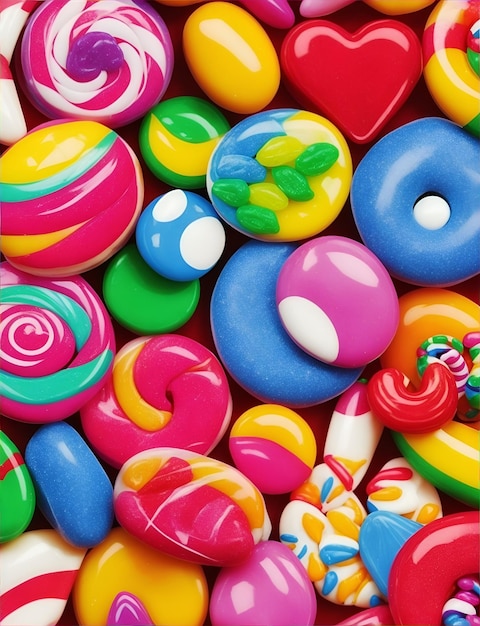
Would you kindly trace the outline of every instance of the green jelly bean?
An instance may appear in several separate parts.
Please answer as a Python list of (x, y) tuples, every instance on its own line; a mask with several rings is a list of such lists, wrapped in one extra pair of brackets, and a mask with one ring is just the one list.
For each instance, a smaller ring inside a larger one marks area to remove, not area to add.
[(295, 201), (308, 201), (314, 198), (314, 193), (304, 175), (290, 166), (280, 166), (272, 168), (271, 172), (274, 180), (282, 192), (284, 192), (287, 197)]
[(241, 205), (237, 210), (236, 216), (239, 223), (244, 229), (252, 233), (265, 235), (270, 234), (275, 234), (279, 232), (280, 228), (276, 214), (274, 212), (267, 208), (251, 204)]
[(250, 196), (250, 190), (248, 184), (242, 179), (219, 179), (213, 183), (211, 191), (218, 198), (230, 206), (234, 207), (238, 207), (247, 203), (248, 203)]
[(314, 176), (322, 174), (332, 167), (339, 157), (339, 151), (337, 147), (329, 143), (322, 142), (313, 144), (307, 147), (297, 158), (295, 162), (296, 169), (305, 176)]

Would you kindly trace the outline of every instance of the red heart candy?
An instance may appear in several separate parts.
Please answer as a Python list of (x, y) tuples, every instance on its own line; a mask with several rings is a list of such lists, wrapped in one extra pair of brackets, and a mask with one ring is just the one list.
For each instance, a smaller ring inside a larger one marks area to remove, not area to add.
[(283, 42), (280, 57), (283, 75), (292, 94), (302, 106), (325, 116), (339, 128), (348, 138), (359, 144), (371, 141), (400, 108), (408, 97), (422, 74), (422, 59), (420, 42), (414, 31), (403, 23), (388, 19), (371, 22), (352, 34), (332, 22), (318, 19), (301, 22), (289, 31)]

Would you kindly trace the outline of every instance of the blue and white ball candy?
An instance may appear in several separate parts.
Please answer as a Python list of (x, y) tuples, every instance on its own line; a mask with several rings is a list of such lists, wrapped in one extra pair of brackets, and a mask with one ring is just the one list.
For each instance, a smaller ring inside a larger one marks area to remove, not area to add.
[(224, 250), (226, 238), (223, 225), (210, 202), (197, 193), (178, 189), (174, 189), (157, 198), (148, 205), (139, 218), (136, 228), (136, 241), (139, 252), (147, 264), (160, 275), (173, 281), (189, 281), (197, 279), (206, 274), (219, 260)]

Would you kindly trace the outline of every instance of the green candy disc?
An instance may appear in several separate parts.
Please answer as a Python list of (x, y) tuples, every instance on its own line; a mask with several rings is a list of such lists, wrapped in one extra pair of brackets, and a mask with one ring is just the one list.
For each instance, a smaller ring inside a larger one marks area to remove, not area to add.
[(180, 282), (170, 280), (159, 275), (144, 261), (134, 244), (129, 244), (113, 258), (106, 270), (103, 283), (104, 301), (111, 315), (125, 328), (139, 335), (159, 334), (175, 331), (186, 323), (194, 313), (198, 304), (200, 293), (200, 284), (198, 279), (192, 281)]

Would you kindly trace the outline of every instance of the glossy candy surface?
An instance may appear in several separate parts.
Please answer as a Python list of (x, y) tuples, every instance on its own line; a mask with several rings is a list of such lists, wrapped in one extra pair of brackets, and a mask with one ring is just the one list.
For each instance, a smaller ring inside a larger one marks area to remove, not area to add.
[(249, 241), (238, 249), (228, 260), (217, 280), (211, 301), (211, 324), (216, 349), (225, 368), (239, 385), (262, 402), (280, 404), (293, 408), (311, 406), (332, 398), (341, 393), (355, 381), (361, 372), (361, 368), (341, 368), (323, 363), (307, 354), (291, 340), (281, 324), (275, 305), (275, 293), (278, 275), (283, 265), (296, 248), (293, 244), (286, 244)]
[(425, 371), (419, 389), (413, 389), (401, 371), (392, 368), (380, 370), (374, 374), (368, 384), (368, 395), (371, 408), (375, 415), (390, 429), (406, 433), (420, 433), (429, 432), (441, 427), (453, 419), (457, 411), (458, 399), (457, 389), (454, 378), (450, 371), (443, 365), (436, 363), (430, 365)]
[(105, 303), (110, 313), (122, 326), (138, 335), (156, 334), (172, 332), (183, 326), (192, 316), (197, 308), (200, 296), (200, 284), (198, 279), (179, 282), (161, 276), (145, 262), (134, 243), (129, 243), (111, 259), (103, 278), (103, 295)]
[(477, 140), (451, 121), (438, 118), (425, 118), (408, 123), (387, 134), (371, 147), (354, 172), (350, 196), (354, 218), (363, 242), (383, 263), (391, 275), (406, 282), (425, 287), (447, 287), (472, 277), (480, 272), (480, 216), (476, 199), (480, 193), (480, 180), (473, 174), (472, 165), (480, 160), (480, 146)]
[(29, 15), (38, 4), (37, 0), (27, 0), (19, 2), (12, 0), (5, 0), (0, 8), (0, 81), (2, 96), (0, 103), (0, 116), (2, 120), (0, 128), (0, 144), (10, 145), (17, 141), (26, 134), (27, 130), (26, 122), (16, 85), (13, 77), (10, 65), (13, 53)]
[[(366, 4), (385, 14), (392, 15), (399, 15), (420, 10), (432, 4), (435, 0), (365, 0)], [(302, 16), (310, 18), (324, 16), (335, 12), (355, 2), (357, 0), (301, 0), (299, 11)]]
[(26, 90), (35, 105), (48, 117), (94, 120), (113, 128), (123, 126), (138, 119), (161, 99), (170, 82), (173, 66), (173, 47), (168, 29), (162, 18), (144, 0), (76, 0), (72, 3), (67, 0), (45, 0), (29, 22), (22, 40), (22, 65)]
[(158, 179), (181, 189), (202, 189), (205, 185), (209, 158), (218, 142), (230, 128), (230, 124), (219, 108), (207, 99), (191, 96), (178, 96), (164, 100), (151, 109), (142, 119), (139, 132), (139, 145), (141, 153), (148, 167)]
[(195, 80), (209, 99), (219, 106), (235, 113), (249, 114), (257, 112), (270, 104), (278, 89), (280, 81), (280, 66), (275, 48), (261, 24), (246, 10), (229, 2), (209, 2), (195, 9), (186, 20), (183, 30), (183, 50), (186, 63)]
[(40, 509), (52, 527), (56, 529), (64, 539), (72, 545), (83, 548), (90, 548), (99, 543), (106, 537), (113, 523), (113, 490), (111, 482), (100, 463), (80, 434), (65, 421), (41, 426), (34, 434), (27, 445), (25, 453), (25, 461), (33, 479)]
[(36, 626), (48, 626), (58, 623), (64, 611), (78, 571), (85, 555), (86, 549), (74, 547), (68, 543), (53, 529), (28, 531), (0, 547), (0, 558), (2, 565), (2, 575), (0, 581), (0, 622), (6, 626), (19, 626), (25, 624)]
[(308, 478), (316, 459), (317, 448), (313, 431), (305, 420), (296, 412), (280, 405), (266, 404), (255, 406), (249, 409), (236, 420), (229, 433), (229, 449), (235, 466), (251, 480), (262, 493), (268, 494), (288, 493), (300, 485)]
[(101, 388), (110, 373), (116, 348), (113, 328), (107, 312), (101, 300), (86, 280), (79, 276), (55, 280), (33, 276), (20, 271), (3, 262), (0, 266), (2, 321), (1, 333), (2, 367), (0, 374), (0, 389), (2, 397), (2, 415), (26, 422), (41, 423), (62, 420), (74, 413)]
[(173, 281), (192, 281), (200, 278), (213, 268), (224, 252), (226, 236), (223, 224), (209, 201), (199, 194), (179, 189), (174, 189), (150, 202), (141, 214), (136, 227), (136, 241), (139, 252), (148, 265), (160, 275)]
[(403, 457), (389, 460), (372, 479), (366, 484), (367, 502), (367, 508), (370, 513), (378, 510), (387, 511), (400, 515), (424, 525), (442, 516), (442, 504), (439, 494), (433, 485), (415, 471)]
[(132, 456), (147, 449), (167, 446), (187, 449), (206, 455), (214, 448), (228, 427), (232, 411), (232, 400), (227, 379), (221, 364), (213, 353), (196, 341), (178, 334), (165, 334), (155, 337), (141, 337), (125, 344), (115, 357), (112, 377), (93, 399), (81, 408), (82, 425), (90, 442), (100, 456), (117, 469)]
[(350, 150), (342, 134), (329, 120), (313, 113), (296, 109), (272, 109), (246, 117), (227, 132), (212, 154), (207, 173), (207, 190), (213, 205), (221, 217), (231, 226), (247, 236), (267, 241), (295, 241), (316, 235), (330, 225), (341, 211), (349, 193), (352, 171)]
[(142, 207), (144, 192), (143, 176), (138, 158), (128, 144), (114, 131), (102, 124), (92, 121), (57, 121), (38, 126), (9, 148), (1, 157), (2, 233), (1, 250), (7, 260), (20, 269), (33, 274), (56, 277), (73, 275), (92, 269), (105, 261), (124, 245), (132, 233)]
[(175, 448), (154, 448), (133, 456), (123, 465), (115, 481), (114, 498), (115, 515), (119, 523), (129, 532), (151, 546), (169, 555), (203, 565), (229, 566), (237, 564), (248, 557), (256, 544), (269, 538), (271, 526), (263, 497), (254, 485), (236, 469), (218, 460), (186, 450)]
[(447, 335), (460, 339), (470, 332), (478, 332), (480, 328), (480, 307), (478, 302), (452, 290), (435, 288), (416, 288), (400, 296), (399, 301), (399, 324), (393, 340), (380, 357), (380, 363), (383, 368), (395, 368), (400, 370), (412, 383), (416, 388), (420, 383), (421, 378), (417, 368), (417, 350), (425, 340), (434, 335)]
[[(284, 263), (278, 275), (276, 291), (276, 300), (279, 316), (287, 334), (307, 353), (325, 363), (349, 368), (362, 367), (380, 356), (393, 338), (398, 325), (398, 299), (393, 282), (381, 262), (365, 246), (351, 239), (335, 236), (321, 236), (299, 246)], [(350, 303), (355, 303), (355, 315), (351, 315)]]
[(19, 450), (12, 440), (2, 431), (0, 432), (0, 543), (7, 542), (15, 538), (26, 530), (32, 519), (35, 510), (36, 496), (30, 473)]
[(480, 80), (478, 23), (480, 12), (479, 0), (440, 0), (433, 9), (426, 23), (423, 36), (424, 78), (431, 95), (441, 110), (452, 120), (477, 137), (480, 136)]
[(422, 67), (420, 42), (414, 32), (404, 24), (391, 20), (372, 21), (353, 33), (349, 33), (335, 23), (324, 20), (306, 20), (291, 28), (283, 42), (281, 52), (281, 65), (284, 78), (295, 99), (308, 110), (324, 115), (344, 133), (346, 137), (357, 143), (366, 143), (374, 139), (407, 99), (421, 75)]
[(84, 626), (107, 626), (162, 624), (166, 626), (202, 626), (207, 613), (209, 594), (205, 574), (201, 566), (176, 559), (155, 550), (132, 536), (123, 529), (116, 526), (102, 543), (90, 550), (81, 566), (73, 591), (73, 603), (78, 623)]
[(276, 541), (267, 541), (257, 544), (249, 558), (242, 564), (221, 570), (213, 586), (209, 610), (212, 626), (256, 626), (260, 624), (275, 624), (275, 626), (289, 626), (294, 623), (299, 626), (309, 626), (315, 618), (317, 603), (314, 588), (302, 565), (295, 555), (284, 545)]
[(451, 514), (427, 524), (411, 537), (400, 550), (393, 563), (388, 588), (390, 610), (396, 624), (403, 625), (422, 623), (434, 624), (441, 623), (443, 605), (448, 599), (452, 589), (459, 578), (470, 575), (478, 571), (480, 538), (479, 531), (479, 511), (465, 511)]

